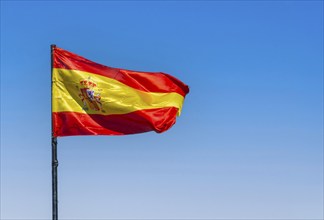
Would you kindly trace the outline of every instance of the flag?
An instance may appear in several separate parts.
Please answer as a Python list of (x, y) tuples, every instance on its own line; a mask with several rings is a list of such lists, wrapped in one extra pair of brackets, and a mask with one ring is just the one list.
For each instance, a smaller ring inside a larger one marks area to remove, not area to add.
[(63, 49), (54, 46), (52, 53), (52, 131), (54, 137), (78, 135), (125, 135), (153, 131), (160, 133), (169, 129), (176, 121), (176, 116), (180, 115), (184, 99), (189, 90), (188, 86), (173, 76), (159, 72), (144, 72), (128, 70), (110, 67), (99, 64)]

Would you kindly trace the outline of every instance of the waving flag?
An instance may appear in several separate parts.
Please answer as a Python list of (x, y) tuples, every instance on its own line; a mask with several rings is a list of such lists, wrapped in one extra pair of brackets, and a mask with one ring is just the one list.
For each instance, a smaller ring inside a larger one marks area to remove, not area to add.
[(122, 135), (139, 133), (153, 131), (160, 133), (169, 129), (176, 121), (176, 116), (180, 115), (185, 96), (189, 91), (188, 86), (174, 77), (164, 73), (142, 72), (109, 67), (96, 63), (65, 50), (55, 47), (52, 52), (53, 61), (52, 80), (52, 113), (53, 137), (77, 135)]

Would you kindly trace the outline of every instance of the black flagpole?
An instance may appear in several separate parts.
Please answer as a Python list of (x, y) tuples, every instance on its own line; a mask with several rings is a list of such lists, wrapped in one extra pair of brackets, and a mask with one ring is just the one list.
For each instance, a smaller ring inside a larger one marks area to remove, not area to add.
[[(57, 180), (57, 169), (58, 165), (57, 154), (57, 138), (53, 136), (53, 120), (52, 116), (51, 117), (51, 124), (52, 148), (52, 219), (54, 220), (58, 220), (58, 199)], [(57, 45), (51, 45), (51, 115), (52, 115), (53, 110), (52, 102), (53, 96), (52, 88), (53, 78), (52, 80), (53, 74), (53, 52), (56, 46)]]

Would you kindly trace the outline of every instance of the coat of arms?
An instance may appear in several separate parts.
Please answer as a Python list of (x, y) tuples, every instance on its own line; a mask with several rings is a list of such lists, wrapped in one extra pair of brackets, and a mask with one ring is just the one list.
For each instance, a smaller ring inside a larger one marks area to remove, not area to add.
[(96, 111), (102, 111), (102, 107), (101, 98), (99, 91), (97, 87), (97, 83), (95, 83), (89, 76), (88, 79), (84, 79), (80, 80), (80, 86), (77, 86), (77, 89), (78, 87), (80, 91), (79, 96), (81, 99), (83, 103), (83, 108), (84, 110), (88, 110), (90, 109)]

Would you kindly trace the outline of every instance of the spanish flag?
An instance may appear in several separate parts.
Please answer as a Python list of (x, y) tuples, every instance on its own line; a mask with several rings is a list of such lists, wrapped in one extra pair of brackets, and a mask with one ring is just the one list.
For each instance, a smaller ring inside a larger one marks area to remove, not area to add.
[(91, 61), (78, 55), (57, 47), (52, 47), (52, 132), (54, 137), (78, 135), (122, 135), (139, 133), (153, 131), (160, 133), (169, 129), (176, 121), (176, 116), (180, 115), (185, 96), (189, 91), (188, 86), (174, 77), (164, 73), (158, 72), (144, 72), (121, 69), (105, 66)]

